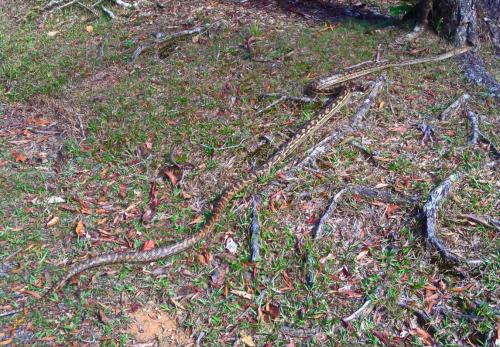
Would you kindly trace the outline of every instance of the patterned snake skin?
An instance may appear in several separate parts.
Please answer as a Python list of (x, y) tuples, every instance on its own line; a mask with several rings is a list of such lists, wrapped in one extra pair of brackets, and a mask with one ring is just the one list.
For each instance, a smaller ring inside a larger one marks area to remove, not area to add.
[(373, 73), (391, 68), (396, 68), (418, 64), (432, 62), (436, 62), (448, 59), (454, 56), (462, 54), (470, 50), (470, 47), (465, 47), (452, 50), (439, 55), (425, 57), (398, 62), (393, 62), (389, 61), (383, 62), (376, 62), (363, 65), (356, 69), (348, 70), (344, 73), (333, 75), (313, 81), (310, 87), (311, 90), (316, 93), (327, 93), (337, 86), (347, 82)]
[[(21, 312), (28, 307), (33, 307), (51, 293), (55, 292), (64, 286), (70, 278), (88, 269), (100, 266), (119, 263), (140, 263), (154, 261), (168, 257), (188, 249), (200, 241), (207, 238), (214, 230), (216, 225), (222, 217), (223, 213), (235, 194), (257, 181), (258, 177), (267, 173), (273, 167), (282, 161), (308, 137), (324, 125), (341, 107), (345, 105), (351, 94), (350, 88), (345, 88), (336, 100), (328, 104), (308, 123), (303, 127), (290, 139), (281, 146), (272, 157), (254, 172), (232, 183), (223, 193), (212, 209), (211, 215), (199, 232), (173, 245), (159, 247), (148, 251), (135, 251), (104, 254), (82, 261), (71, 266), (59, 282), (46, 290), (33, 304), (0, 314), (0, 318)], [(386, 69), (443, 60), (465, 52), (470, 48), (463, 48), (450, 51), (440, 55), (398, 62), (385, 62), (366, 65), (354, 70), (348, 70), (344, 73), (316, 80), (311, 84), (310, 89), (318, 93), (324, 93), (339, 85), (369, 74)]]
[[(325, 106), (320, 113), (303, 127), (291, 138), (280, 147), (273, 156), (254, 172), (249, 174), (245, 177), (237, 180), (230, 185), (223, 193), (214, 206), (211, 215), (200, 231), (192, 236), (187, 238), (180, 242), (172, 245), (155, 248), (148, 251), (132, 251), (128, 252), (104, 254), (82, 261), (71, 266), (61, 280), (51, 287), (44, 291), (42, 295), (32, 304), (28, 307), (32, 307), (51, 293), (55, 292), (64, 286), (70, 278), (88, 269), (100, 266), (119, 263), (141, 263), (154, 261), (168, 257), (188, 249), (200, 241), (207, 238), (214, 230), (216, 225), (220, 220), (224, 211), (236, 193), (244, 189), (256, 181), (260, 176), (268, 173), (270, 169), (282, 161), (292, 152), (309, 136), (315, 132), (325, 124), (340, 108), (346, 104), (351, 94), (350, 90), (346, 88), (336, 99)], [(0, 314), (0, 317), (11, 315), (21, 312), (28, 306), (25, 306), (18, 309), (6, 312)]]

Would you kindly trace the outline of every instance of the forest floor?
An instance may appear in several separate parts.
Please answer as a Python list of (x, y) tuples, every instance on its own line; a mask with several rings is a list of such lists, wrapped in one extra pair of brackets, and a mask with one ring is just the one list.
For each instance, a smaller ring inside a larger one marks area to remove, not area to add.
[[(24, 315), (0, 318), (0, 345), (230, 345), (234, 346), (357, 345), (488, 345), (499, 336), (499, 232), (491, 220), (499, 217), (499, 174), (488, 144), (469, 145), (471, 129), (464, 110), (443, 121), (438, 116), (463, 93), (471, 95), (466, 108), (478, 115), (480, 131), (494, 143), (498, 143), (499, 103), (481, 88), (467, 82), (455, 59), (389, 70), (383, 87), (359, 127), (339, 139), (312, 165), (289, 176), (275, 172), (235, 197), (212, 238), (183, 253), (151, 264), (110, 266), (87, 271)], [(40, 25), (42, 1), (2, 0), (0, 10), (0, 313), (39, 296), (44, 287), (57, 280), (70, 262), (108, 251), (139, 250), (177, 242), (200, 227), (217, 197), (230, 182), (266, 158), (321, 107), (321, 102), (303, 103), (283, 102), (265, 112), (256, 112), (273, 101), (259, 94), (276, 92), (299, 96), (312, 79), (373, 58), (380, 44), (383, 59), (398, 61), (442, 52), (453, 48), (432, 32), (400, 47), (393, 43), (412, 27), (348, 19), (326, 23), (288, 12), (269, 2), (194, 1), (138, 1), (139, 8), (126, 9), (108, 0), (102, 3), (117, 16), (113, 20), (100, 11), (93, 14), (77, 2), (53, 13)], [(425, 203), (432, 189), (458, 169), (466, 174), (454, 186), (438, 212), (437, 236), (460, 260), (456, 265), (442, 259), (425, 241), (416, 213)], [(343, 195), (327, 222), (321, 239), (311, 243), (310, 234), (333, 196), (348, 185), (360, 185), (402, 197), (411, 204), (366, 199), (355, 192)], [(172, 33), (210, 23), (211, 28), (173, 43), (161, 52), (150, 48), (131, 61), (135, 49), (153, 41), (152, 32)], [(294, 155), (300, 159), (309, 148), (350, 119), (366, 96), (357, 92), (346, 107)], [(259, 197), (260, 261), (250, 262), (248, 246), (253, 196)], [(490, 71), (499, 79), (498, 61), (493, 59), (492, 49), (486, 45), (480, 50)], [(304, 258), (313, 253), (315, 283), (307, 283)], [(433, 127), (432, 140), (423, 140), (422, 124)], [(371, 157), (354, 145), (352, 139), (375, 154)], [(353, 319), (345, 319), (362, 307), (368, 308)], [(387, 1), (380, 11), (395, 7), (395, 1)], [(380, 73), (364, 79), (376, 80)], [(471, 265), (464, 259), (480, 261)]]

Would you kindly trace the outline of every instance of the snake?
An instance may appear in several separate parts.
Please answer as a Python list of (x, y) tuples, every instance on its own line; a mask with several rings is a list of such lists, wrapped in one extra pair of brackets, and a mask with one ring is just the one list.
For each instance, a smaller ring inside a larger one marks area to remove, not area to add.
[(381, 62), (365, 65), (357, 69), (346, 70), (342, 73), (324, 78), (315, 79), (310, 85), (309, 89), (321, 93), (331, 90), (333, 87), (342, 86), (341, 91), (335, 99), (331, 99), (316, 115), (303, 126), (289, 139), (283, 143), (271, 157), (258, 168), (231, 183), (223, 192), (212, 208), (210, 215), (199, 231), (177, 243), (158, 247), (148, 250), (105, 253), (76, 263), (70, 266), (60, 280), (45, 290), (30, 304), (22, 305), (18, 308), (0, 313), (0, 318), (22, 312), (28, 308), (36, 308), (39, 302), (47, 298), (50, 294), (62, 289), (71, 278), (89, 269), (112, 264), (137, 263), (153, 262), (162, 259), (167, 258), (184, 251), (205, 240), (214, 232), (218, 223), (222, 218), (225, 210), (230, 204), (236, 194), (258, 181), (259, 177), (267, 174), (273, 168), (283, 161), (309, 137), (319, 129), (335, 115), (348, 101), (352, 95), (353, 89), (348, 82), (381, 70), (447, 59), (453, 56), (466, 52), (469, 48), (462, 48), (450, 51), (440, 55), (427, 57), (399, 62)]

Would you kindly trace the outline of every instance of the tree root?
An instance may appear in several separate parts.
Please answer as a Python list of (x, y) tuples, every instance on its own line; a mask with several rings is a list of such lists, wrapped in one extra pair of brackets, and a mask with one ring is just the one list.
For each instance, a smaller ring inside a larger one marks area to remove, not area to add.
[(438, 208), (446, 197), (452, 185), (466, 175), (462, 172), (456, 172), (451, 175), (432, 190), (423, 208), (423, 230), (427, 243), (439, 253), (444, 259), (454, 263), (460, 263), (460, 258), (450, 252), (446, 248), (436, 235), (437, 213)]
[(439, 118), (442, 121), (444, 121), (456, 114), (467, 102), (470, 98), (470, 95), (465, 93), (461, 96), (446, 109), (446, 110), (442, 112)]
[(333, 143), (339, 139), (345, 137), (347, 133), (352, 132), (358, 128), (360, 123), (373, 104), (377, 96), (385, 83), (385, 75), (381, 75), (374, 83), (368, 97), (363, 102), (356, 113), (351, 119), (350, 123), (343, 127), (337, 128), (315, 146), (307, 151), (306, 157), (292, 170), (297, 171), (302, 169), (314, 163), (317, 158), (328, 151)]
[[(344, 193), (348, 192), (356, 194), (367, 200), (374, 201), (380, 201), (386, 203), (394, 203), (394, 204), (411, 206), (415, 204), (415, 200), (411, 198), (401, 197), (390, 192), (359, 185), (348, 185), (335, 194), (331, 199), (325, 211), (311, 232), (312, 246), (313, 247), (315, 242), (322, 237), (322, 230), (325, 223), (331, 215), (337, 205), (339, 200)], [(315, 258), (310, 251), (306, 256), (306, 281), (309, 286), (313, 286), (315, 279), (315, 269), (314, 271)]]

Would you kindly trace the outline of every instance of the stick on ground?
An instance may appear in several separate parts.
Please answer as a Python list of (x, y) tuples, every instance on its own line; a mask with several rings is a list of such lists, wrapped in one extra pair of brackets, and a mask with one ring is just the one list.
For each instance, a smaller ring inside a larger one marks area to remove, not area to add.
[(458, 112), (467, 102), (470, 98), (470, 94), (464, 94), (461, 96), (446, 109), (442, 112), (439, 118), (442, 121), (446, 120), (450, 118)]
[(444, 259), (457, 264), (460, 260), (457, 256), (448, 251), (446, 248), (436, 235), (437, 223), (437, 212), (439, 207), (446, 197), (453, 184), (461, 179), (465, 174), (461, 172), (456, 172), (448, 177), (432, 190), (423, 208), (423, 231), (429, 245), (437, 251)]

